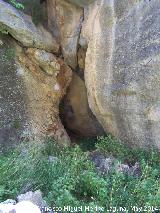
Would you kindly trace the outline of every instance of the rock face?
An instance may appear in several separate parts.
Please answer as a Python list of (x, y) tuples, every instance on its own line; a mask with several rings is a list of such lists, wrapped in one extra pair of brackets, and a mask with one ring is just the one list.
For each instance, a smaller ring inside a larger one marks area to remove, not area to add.
[[(46, 135), (48, 136), (52, 136), (58, 141), (62, 143), (67, 144), (70, 140), (59, 118), (59, 104), (66, 92), (67, 87), (68, 87), (72, 77), (72, 71), (62, 59), (56, 57), (52, 52), (58, 52), (59, 46), (49, 33), (43, 29), (39, 30), (32, 22), (30, 18), (17, 10), (10, 5), (0, 0), (0, 30), (4, 32), (8, 32), (17, 40), (14, 40), (8, 36), (8, 40), (3, 40), (3, 35), (2, 38), (0, 51), (1, 53), (0, 63), (1, 62), (0, 74), (1, 78), (0, 83), (1, 90), (0, 91), (0, 148), (5, 147), (5, 143), (9, 148), (9, 143), (12, 145), (25, 139), (30, 140), (43, 141)], [(12, 41), (10, 46), (8, 41)]]
[(71, 80), (72, 72), (68, 66), (60, 59), (57, 59), (54, 55), (43, 50), (35, 49), (34, 48), (24, 49), (17, 45), (10, 45), (6, 46), (8, 40), (6, 39), (0, 50), (1, 52), (0, 64), (1, 62), (0, 75), (0, 125), (0, 150), (15, 144), (24, 140), (36, 140), (38, 141), (42, 139), (47, 135), (52, 136), (60, 142), (63, 143), (68, 143), (70, 140), (59, 118), (59, 103), (65, 94), (68, 86)]
[(87, 94), (87, 93), (84, 81), (76, 74), (74, 72), (73, 77), (71, 83), (68, 89), (67, 95), (65, 96), (64, 103), (64, 116), (63, 114), (64, 122), (68, 129), (75, 133), (75, 134), (88, 137), (93, 136), (103, 135), (104, 133), (103, 129), (94, 116), (91, 111), (88, 105)]
[(57, 40), (61, 43), (62, 51), (64, 58), (65, 62), (73, 68), (76, 68), (77, 64), (77, 51), (78, 43), (83, 17), (83, 10), (75, 5), (69, 3), (64, 0), (48, 0), (47, 3), (48, 11), (49, 27), (52, 32), (53, 35), (56, 36)]
[[(63, 0), (59, 1), (53, 0), (47, 0), (48, 16), (48, 23), (50, 30), (57, 40), (61, 45), (62, 49), (62, 53), (64, 57), (65, 62), (76, 72), (83, 78), (84, 74), (85, 62), (85, 56), (86, 50), (80, 47), (79, 43), (79, 39), (83, 17), (83, 10), (75, 4), (72, 4), (67, 1)], [(92, 136), (101, 135), (104, 133), (102, 128), (90, 110), (88, 105), (87, 94), (84, 81), (74, 73), (73, 78), (64, 101), (63, 119), (66, 127), (73, 132), (79, 135), (84, 136)], [(79, 6), (80, 1), (77, 1), (77, 2)]]
[(96, 0), (86, 0), (88, 1), (84, 0), (65, 0), (67, 1), (81, 7), (83, 7), (95, 1)]
[(25, 104), (26, 95), (25, 94), (25, 87), (23, 83), (23, 81), (20, 75), (18, 75), (16, 65), (14, 60), (15, 54), (15, 50), (9, 39), (4, 36), (4, 38), (0, 36), (3, 41), (3, 45), (0, 46), (0, 150), (2, 150), (2, 148), (7, 148), (14, 144), (24, 137), (27, 127), (27, 116)]
[(159, 103), (160, 83), (160, 43), (159, 39), (160, 25), (159, 19), (160, 17), (160, 4), (159, 0), (146, 1), (106, 0), (98, 0), (85, 9), (85, 16), (81, 36), (88, 41), (88, 46), (85, 63), (85, 80), (88, 93), (89, 104), (91, 109), (99, 121), (107, 132), (126, 142), (131, 145), (136, 145), (146, 147), (150, 145), (156, 145), (160, 150), (160, 107)]
[(54, 55), (43, 50), (33, 49), (35, 48), (31, 48), (25, 51), (21, 49), (17, 51), (18, 59), (18, 66), (24, 82), (26, 90), (27, 98), (26, 108), (27, 108), (29, 126), (31, 127), (31, 132), (38, 138), (43, 138), (46, 133), (50, 136), (54, 136), (58, 141), (65, 142), (70, 141), (63, 127), (59, 118), (59, 104), (61, 100), (65, 94), (71, 80), (72, 75), (72, 71), (70, 69), (61, 59), (57, 59)]
[(20, 12), (14, 8), (9, 4), (1, 0), (0, 1), (0, 27), (2, 31), (3, 29), (10, 34), (17, 40), (21, 42), (24, 46), (29, 47), (35, 47), (41, 49), (42, 49), (53, 52), (58, 52), (59, 48), (59, 46), (55, 40), (51, 35), (50, 33), (46, 31), (43, 27), (37, 28), (33, 23), (30, 17)]

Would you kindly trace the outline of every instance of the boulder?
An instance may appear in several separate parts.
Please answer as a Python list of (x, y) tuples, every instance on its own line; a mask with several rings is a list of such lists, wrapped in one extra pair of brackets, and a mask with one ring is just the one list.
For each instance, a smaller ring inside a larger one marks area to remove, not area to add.
[(15, 206), (12, 204), (1, 204), (0, 202), (0, 213), (15, 213)]
[(40, 27), (36, 27), (33, 23), (31, 17), (26, 15), (15, 8), (13, 7), (9, 4), (1, 0), (0, 1), (0, 30), (10, 34), (17, 40), (21, 42), (24, 46), (29, 47), (35, 47), (41, 49), (42, 49), (53, 52), (58, 52), (59, 48), (59, 46), (55, 40), (51, 35), (50, 33), (45, 30), (42, 26)]
[(90, 153), (90, 158), (99, 174), (106, 175), (108, 175), (113, 172), (126, 175), (131, 176), (135, 178), (137, 178), (141, 177), (142, 173), (142, 169), (140, 165), (140, 163), (136, 162), (134, 165), (130, 166), (128, 164), (124, 164), (122, 163), (112, 156), (107, 156), (107, 157), (103, 155), (97, 151), (94, 151)]
[(88, 46), (85, 62), (85, 81), (87, 89), (89, 104), (92, 111), (107, 132), (122, 140), (131, 146), (138, 146), (146, 148), (153, 145), (160, 149), (160, 106), (159, 102), (160, 84), (160, 42), (159, 38), (160, 26), (160, 6), (159, 1), (155, 0), (150, 1), (124, 0), (98, 0), (86, 7), (84, 14), (84, 21), (82, 29), (81, 36), (87, 40)]
[(15, 205), (16, 203), (16, 201), (11, 199), (8, 199), (0, 203), (0, 205), (4, 204), (8, 204)]
[(38, 190), (34, 192), (30, 191), (24, 194), (18, 195), (17, 200), (19, 202), (25, 201), (29, 201), (33, 203), (35, 205), (39, 206), (41, 208), (47, 206), (47, 203), (43, 200), (41, 191), (39, 190)]
[(28, 201), (23, 201), (16, 204), (17, 205), (9, 204), (1, 204), (0, 202), (0, 213), (26, 213), (32, 212), (33, 213), (41, 213), (41, 212), (37, 205), (34, 205), (32, 202)]

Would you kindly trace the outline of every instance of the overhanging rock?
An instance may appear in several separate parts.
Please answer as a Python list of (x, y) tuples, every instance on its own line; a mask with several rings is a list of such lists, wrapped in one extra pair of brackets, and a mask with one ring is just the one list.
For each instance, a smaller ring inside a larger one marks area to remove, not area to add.
[(58, 52), (59, 48), (59, 46), (55, 40), (49, 32), (45, 30), (42, 26), (38, 28), (33, 23), (30, 17), (13, 7), (9, 4), (1, 0), (0, 1), (0, 29), (1, 31), (5, 31), (10, 34), (17, 40), (27, 47), (33, 47), (46, 50), (50, 52)]

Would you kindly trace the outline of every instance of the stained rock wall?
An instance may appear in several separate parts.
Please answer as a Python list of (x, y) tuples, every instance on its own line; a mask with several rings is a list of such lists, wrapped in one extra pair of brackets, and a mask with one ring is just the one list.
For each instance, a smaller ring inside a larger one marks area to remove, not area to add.
[(62, 143), (66, 143), (70, 141), (68, 136), (59, 118), (59, 104), (61, 100), (65, 94), (71, 80), (72, 74), (71, 70), (61, 59), (57, 59), (52, 53), (49, 53), (44, 50), (40, 50), (32, 48), (30, 48), (25, 51), (20, 48), (17, 50), (18, 62), (19, 68), (22, 75), (25, 86), (28, 99), (27, 107), (29, 124), (30, 124), (31, 131), (37, 139), (42, 139), (45, 135), (52, 136), (58, 141)]

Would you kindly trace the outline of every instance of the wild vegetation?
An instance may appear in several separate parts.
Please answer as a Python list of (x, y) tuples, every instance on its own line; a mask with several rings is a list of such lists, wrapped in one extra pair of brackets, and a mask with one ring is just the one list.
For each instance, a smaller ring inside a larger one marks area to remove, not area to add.
[(16, 0), (9, 0), (9, 1), (12, 5), (18, 9), (24, 9), (24, 5), (21, 3), (20, 3)]
[(118, 141), (109, 136), (98, 138), (92, 148), (104, 153), (104, 155), (109, 156), (111, 155), (116, 157), (118, 161), (123, 162), (130, 161), (131, 164), (138, 161), (141, 165), (142, 173), (141, 177), (129, 176), (116, 171), (112, 171), (107, 175), (102, 175), (97, 172), (89, 157), (90, 151), (85, 150), (82, 145), (67, 148), (63, 148), (59, 146), (51, 140), (48, 139), (46, 143), (40, 146), (40, 145), (25, 143), (18, 148), (1, 155), (0, 160), (0, 201), (10, 198), (15, 199), (18, 194), (29, 190), (33, 191), (39, 189), (43, 192), (43, 195), (49, 206), (64, 206), (68, 205), (73, 206), (89, 206), (94, 208), (98, 207), (102, 207), (106, 210), (112, 210), (113, 213), (117, 207), (117, 212), (122, 212), (122, 207), (130, 210), (128, 212), (134, 212), (133, 208), (139, 207), (148, 208), (148, 212), (152, 212), (149, 206), (157, 207), (160, 206), (160, 181), (159, 177), (160, 171), (160, 158), (158, 153), (154, 150), (147, 152), (143, 150), (131, 150)]

